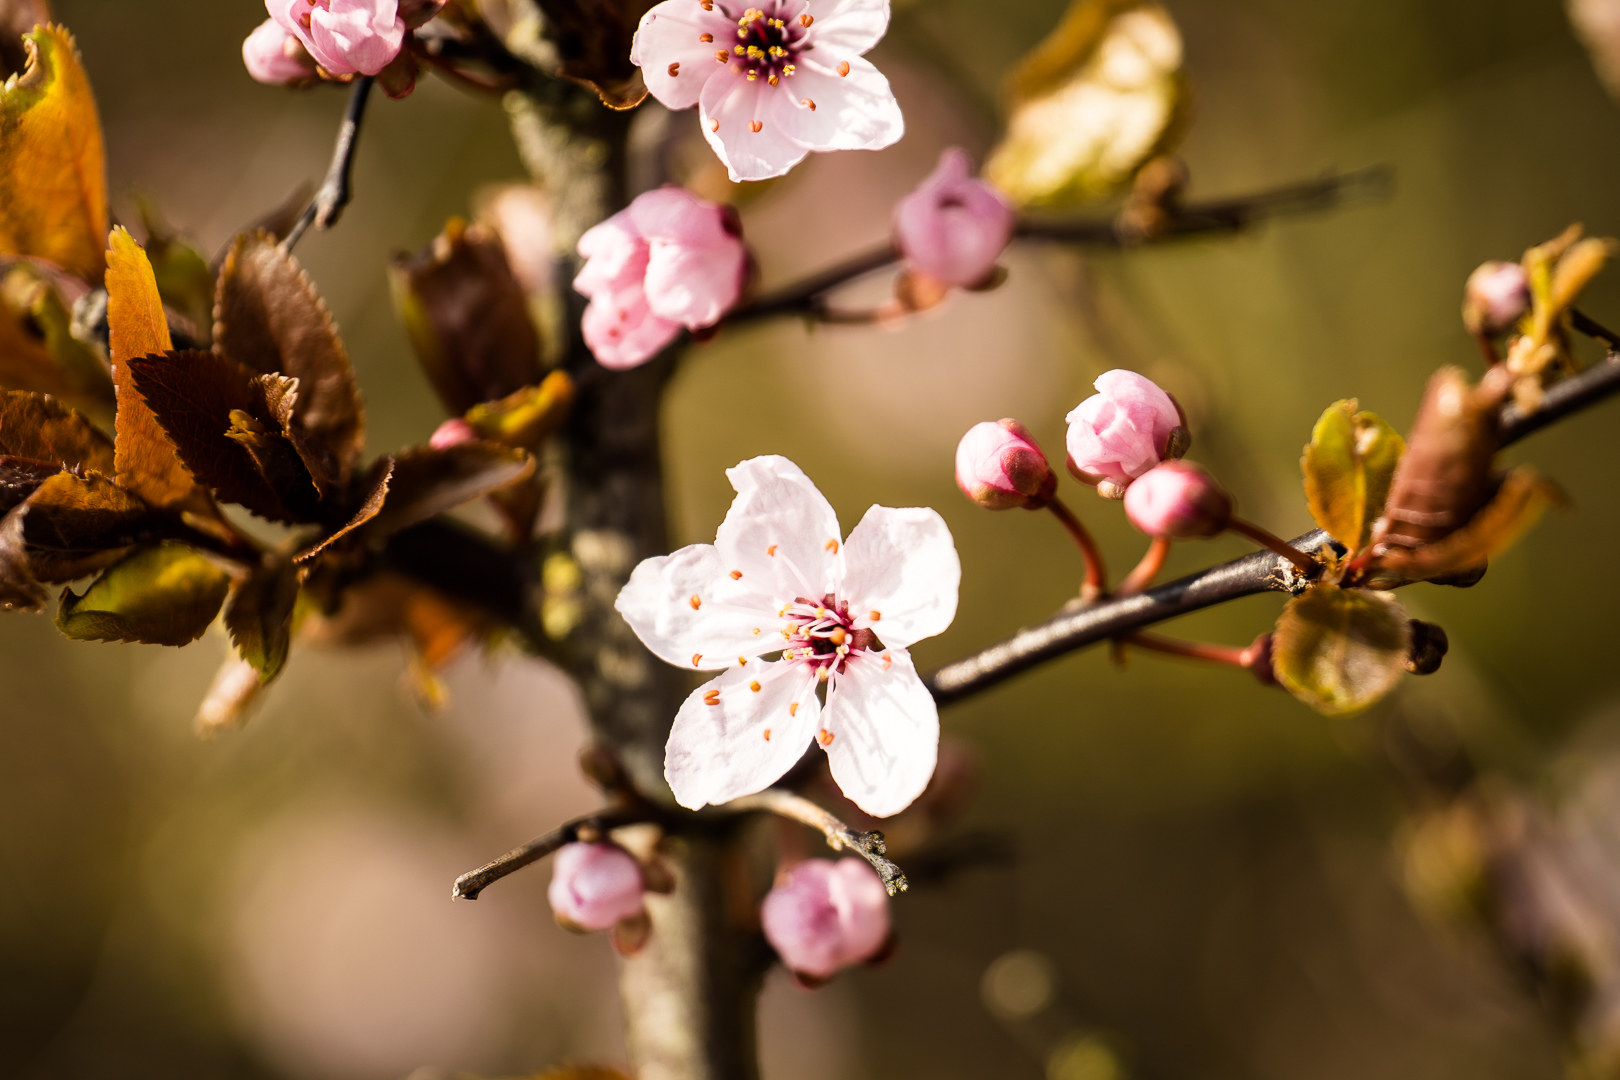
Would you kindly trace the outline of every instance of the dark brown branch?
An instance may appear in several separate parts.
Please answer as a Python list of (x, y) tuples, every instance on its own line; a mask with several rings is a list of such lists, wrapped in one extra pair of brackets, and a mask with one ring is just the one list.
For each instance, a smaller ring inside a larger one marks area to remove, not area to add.
[(312, 224), (323, 231), (335, 224), (351, 197), (351, 174), (360, 126), (375, 77), (363, 76), (353, 82), (349, 100), (339, 129), (329, 170), (320, 188), (281, 244), (282, 249), (290, 252)]
[(453, 886), (452, 899), (476, 900), (481, 891), (493, 883), (553, 853), (568, 844), (581, 840), (581, 830), (600, 835), (611, 829), (650, 820), (650, 808), (642, 806), (604, 809), (574, 820), (505, 854), (492, 862), (458, 877)]
[[(1356, 190), (1375, 196), (1388, 188), (1391, 174), (1386, 167), (1374, 167), (1237, 198), (1171, 207), (1167, 227), (1149, 237), (1133, 236), (1117, 215), (1106, 218), (1062, 219), (1027, 217), (1019, 221), (1014, 235), (1023, 239), (1062, 242), (1094, 247), (1121, 248), (1216, 233), (1240, 231), (1263, 219), (1331, 208)], [(735, 311), (721, 321), (728, 326), (779, 315), (800, 314), (820, 317), (825, 295), (840, 286), (899, 262), (902, 254), (892, 243), (863, 253), (811, 277), (779, 289)]]
[(820, 830), (833, 850), (849, 849), (865, 858), (878, 873), (890, 897), (909, 888), (905, 875), (898, 866), (887, 858), (885, 840), (880, 832), (860, 832), (853, 829), (811, 801), (791, 792), (773, 788), (725, 803), (725, 810), (742, 813), (756, 811), (770, 812)]
[[(1139, 594), (1113, 598), (1075, 611), (1061, 613), (1002, 642), (937, 670), (926, 681), (939, 704), (957, 701), (995, 685), (1042, 662), (1187, 613), (1246, 596), (1269, 591), (1296, 592), (1304, 583), (1287, 561), (1267, 550), (1201, 571)], [(1546, 390), (1541, 409), (1526, 416), (1512, 403), (1502, 410), (1501, 445), (1506, 446), (1556, 421), (1620, 392), (1620, 353), (1610, 353), (1609, 360)], [(1332, 543), (1325, 533), (1317, 529), (1292, 541), (1292, 546), (1310, 554)]]

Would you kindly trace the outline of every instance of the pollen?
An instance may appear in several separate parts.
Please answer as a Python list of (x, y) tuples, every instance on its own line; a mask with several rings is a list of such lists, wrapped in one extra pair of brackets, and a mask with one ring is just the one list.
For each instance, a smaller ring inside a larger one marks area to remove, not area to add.
[(812, 99), (807, 98), (800, 100), (800, 106), (809, 108), (813, 113), (817, 107), (815, 102)]
[(725, 50), (720, 50), (716, 52), (715, 57), (718, 62), (724, 63), (728, 61), (730, 57), (730, 53)]
[(768, 76), (767, 81), (769, 85), (774, 86), (778, 85), (779, 79), (774, 73)]
[(840, 77), (847, 77), (851, 69), (849, 62), (841, 60), (837, 66), (837, 71)]
[(705, 693), (703, 699), (705, 704), (711, 706), (717, 706), (719, 703), (719, 690), (712, 690)]
[(744, 576), (740, 570), (732, 570), (729, 575), (734, 580), (739, 580)]
[(713, 0), (700, 0), (700, 5), (704, 11), (712, 11), (714, 6)]
[(680, 68), (679, 62), (674, 62), (669, 65), (667, 70), (670, 77), (678, 77)]
[(758, 636), (761, 632), (761, 628), (753, 628), (752, 633), (754, 636)]
[(790, 76), (794, 74), (796, 70), (796, 66), (793, 64), (786, 64), (783, 68), (783, 75)]
[(804, 14), (799, 17), (799, 22), (802, 27), (809, 28), (815, 19), (809, 14)]
[(842, 646), (847, 638), (847, 633), (843, 627), (836, 627), (829, 636), (829, 641), (836, 646)]
[(749, 687), (751, 691), (757, 693), (761, 691), (761, 684), (757, 681), (750, 681)]
[(824, 728), (818, 732), (818, 740), (823, 747), (829, 746), (835, 738), (834, 734)]
[(709, 33), (704, 33), (700, 35), (700, 42), (705, 43), (712, 43), (714, 40), (713, 35)]
[(778, 546), (779, 545), (773, 544), (767, 548), (767, 555), (774, 557)]
[(764, 729), (763, 734), (765, 740), (769, 741), (771, 737), (771, 729), (767, 728), (768, 729)]
[(702, 653), (694, 653), (692, 659), (692, 663), (694, 667), (699, 666), (702, 657)]
[(738, 55), (746, 55), (746, 51), (744, 47), (740, 45), (733, 47), (733, 52)]
[(689, 601), (691, 607), (695, 610), (701, 609), (701, 599), (699, 595), (694, 594)]
[(799, 708), (799, 704), (797, 702), (790, 704), (790, 717), (796, 716), (797, 710)]
[(839, 541), (836, 539), (830, 539), (824, 546), (824, 550), (837, 555), (839, 548)]
[[(746, 74), (747, 81), (756, 81), (758, 77), (758, 72), (755, 70), (749, 69)], [(751, 122), (751, 130), (757, 131), (759, 127), (753, 126), (758, 122)]]
[(882, 613), (878, 610), (873, 610), (869, 611), (869, 620), (873, 622), (881, 621)]

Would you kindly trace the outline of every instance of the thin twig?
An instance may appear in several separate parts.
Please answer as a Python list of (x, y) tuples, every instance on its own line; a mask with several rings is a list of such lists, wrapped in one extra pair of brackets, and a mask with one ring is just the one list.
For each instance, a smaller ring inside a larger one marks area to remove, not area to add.
[(1249, 653), (1247, 649), (1209, 643), (1184, 641), (1138, 631), (1127, 636), (1124, 640), (1137, 647), (1166, 655), (1207, 661), (1224, 665), (1247, 669), (1249, 665)]
[(1149, 586), (1162, 569), (1170, 551), (1172, 542), (1168, 537), (1155, 537), (1141, 559), (1122, 582), (1115, 592), (1117, 596), (1129, 595), (1140, 592)]
[(1571, 308), (1570, 314), (1573, 327), (1583, 334), (1603, 342), (1611, 349), (1620, 348), (1620, 336), (1577, 309)]
[[(1015, 237), (1109, 248), (1135, 246), (1222, 232), (1236, 232), (1267, 218), (1330, 208), (1355, 190), (1378, 195), (1390, 183), (1391, 171), (1380, 166), (1287, 186), (1243, 197), (1172, 207), (1166, 228), (1149, 237), (1136, 237), (1121, 228), (1119, 217), (1062, 220), (1031, 216), (1018, 221)], [(834, 289), (901, 261), (902, 255), (892, 242), (870, 250), (804, 280), (786, 286), (728, 314), (721, 322), (731, 326), (777, 315), (798, 314), (822, 318), (824, 295)]]
[(1237, 517), (1232, 517), (1228, 525), (1228, 529), (1243, 536), (1289, 560), (1300, 572), (1308, 577), (1316, 571), (1317, 565), (1309, 556), (1262, 527)]
[(908, 881), (900, 868), (886, 857), (886, 845), (881, 832), (857, 832), (811, 801), (791, 792), (773, 788), (726, 803), (726, 809), (738, 812), (763, 811), (794, 820), (821, 831), (834, 851), (848, 849), (864, 857), (878, 873), (890, 897), (908, 889)]
[(1083, 601), (1090, 602), (1107, 592), (1107, 576), (1101, 552), (1089, 532), (1069, 508), (1054, 496), (1047, 501), (1046, 506), (1063, 525), (1079, 547), (1085, 563), (1085, 575), (1080, 595)]
[(453, 886), (452, 899), (475, 900), (485, 887), (580, 839), (581, 829), (602, 834), (613, 828), (650, 820), (653, 813), (648, 806), (606, 808), (576, 819), (507, 853), (494, 861), (458, 877)]
[[(1271, 551), (1261, 551), (1190, 575), (1139, 594), (1112, 598), (1078, 610), (1062, 612), (1039, 625), (1021, 630), (1010, 638), (938, 670), (925, 680), (937, 702), (943, 704), (964, 699), (1052, 658), (1182, 615), (1230, 600), (1269, 591), (1296, 591), (1304, 586), (1290, 564)], [(1501, 413), (1500, 445), (1506, 446), (1558, 420), (1620, 393), (1620, 353), (1610, 352), (1608, 360), (1545, 390), (1540, 410), (1526, 415), (1511, 403)], [(1319, 529), (1293, 539), (1290, 546), (1307, 555), (1334, 543)]]
[(290, 252), (312, 224), (323, 231), (335, 224), (351, 197), (351, 175), (359, 129), (375, 77), (363, 76), (353, 82), (347, 107), (339, 129), (329, 170), (320, 188), (281, 244), (282, 251)]

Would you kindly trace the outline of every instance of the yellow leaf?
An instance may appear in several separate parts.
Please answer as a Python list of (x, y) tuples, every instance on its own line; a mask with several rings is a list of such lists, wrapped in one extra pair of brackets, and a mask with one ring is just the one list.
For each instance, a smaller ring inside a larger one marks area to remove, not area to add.
[(108, 317), (117, 407), (115, 431), (116, 469), (118, 482), (156, 505), (166, 505), (187, 497), (196, 489), (193, 478), (179, 458), (176, 449), (137, 390), (129, 364), (131, 360), (172, 351), (172, 345), (153, 271), (144, 251), (121, 226), (111, 233), (107, 262)]
[(28, 52), (28, 69), (0, 87), (0, 251), (46, 259), (87, 280), (99, 280), (103, 269), (102, 240), (108, 227), (104, 144), (94, 99), (71, 34), (55, 25), (37, 28), (24, 38)]
[(1369, 529), (1383, 511), (1395, 469), (1406, 447), (1399, 434), (1373, 413), (1358, 412), (1356, 399), (1344, 399), (1329, 407), (1317, 422), (1301, 461), (1307, 503), (1316, 524), (1353, 554), (1367, 543)]
[(202, 555), (185, 546), (165, 544), (138, 551), (112, 566), (80, 596), (64, 589), (55, 623), (64, 635), (75, 640), (117, 641), (182, 646), (198, 639), (215, 619), (226, 597), (231, 577)]
[(1273, 647), (1274, 670), (1279, 682), (1292, 694), (1325, 715), (1341, 715), (1365, 709), (1389, 692), (1404, 672), (1411, 645), (1410, 621), (1392, 594), (1320, 584), (1290, 601), (1277, 625)]
[(1077, 0), (1056, 30), (1033, 52), (1012, 78), (1012, 110), (1006, 135), (985, 165), (985, 177), (1020, 205), (1054, 205), (1107, 195), (1129, 181), (1141, 164), (1165, 150), (1174, 139), (1183, 110), (1182, 41), (1173, 20), (1159, 4), (1127, 0)]

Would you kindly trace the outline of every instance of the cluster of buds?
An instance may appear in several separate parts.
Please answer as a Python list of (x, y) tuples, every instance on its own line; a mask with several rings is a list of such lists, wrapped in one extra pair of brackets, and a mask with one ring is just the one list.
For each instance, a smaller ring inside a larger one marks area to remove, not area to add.
[(265, 0), (270, 17), (243, 42), (243, 61), (253, 79), (271, 85), (304, 86), (321, 79), (342, 82), (361, 76), (376, 76), (391, 97), (403, 98), (415, 87), (416, 65), (405, 45), (410, 32), (439, 14), (446, 0)]

